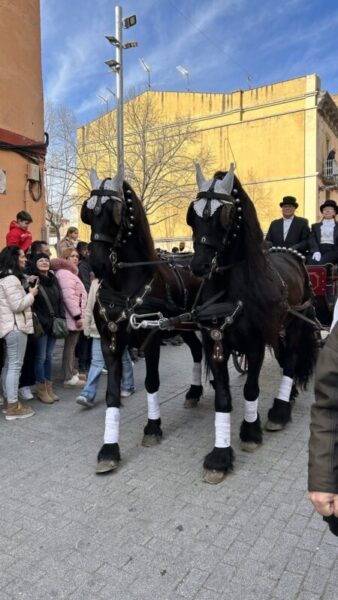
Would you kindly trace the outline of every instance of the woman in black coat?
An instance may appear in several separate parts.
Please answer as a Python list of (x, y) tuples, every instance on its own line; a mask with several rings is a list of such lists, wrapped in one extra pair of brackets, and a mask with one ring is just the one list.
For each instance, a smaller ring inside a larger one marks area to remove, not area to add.
[[(50, 261), (48, 255), (41, 253), (33, 257), (30, 267), (30, 274), (39, 278), (39, 292), (36, 297), (34, 305), (34, 311), (42, 327), (44, 334), (36, 339), (35, 365), (34, 366), (36, 382), (37, 396), (42, 402), (50, 404), (59, 399), (53, 391), (52, 382), (52, 356), (56, 341), (52, 331), (53, 325), (53, 316), (58, 317), (65, 317), (65, 311), (60, 287), (57, 279), (54, 274), (50, 271)], [(54, 315), (52, 315), (40, 288), (44, 290), (52, 307)]]

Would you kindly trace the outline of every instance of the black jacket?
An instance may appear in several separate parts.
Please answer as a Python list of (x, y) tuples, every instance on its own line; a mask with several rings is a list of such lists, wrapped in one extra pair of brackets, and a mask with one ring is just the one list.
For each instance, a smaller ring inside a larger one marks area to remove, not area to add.
[(272, 221), (265, 239), (273, 244), (273, 246), (280, 246), (294, 249), (304, 253), (308, 250), (308, 242), (310, 231), (307, 219), (300, 217), (294, 216), (285, 240), (283, 237), (283, 218)]
[(78, 275), (82, 282), (88, 294), (89, 292), (90, 287), (91, 283), (91, 274), (92, 272), (90, 264), (88, 258), (84, 257), (82, 257), (78, 265), (79, 273)]
[[(311, 232), (309, 240), (309, 248), (311, 253), (315, 252), (320, 251), (321, 229), (321, 223), (316, 223), (311, 226)], [(334, 247), (338, 250), (338, 224), (336, 223), (334, 227)]]
[[(35, 270), (34, 274), (38, 274), (39, 278), (39, 291), (42, 286), (46, 293), (51, 304), (56, 317), (65, 317), (65, 310), (61, 292), (58, 281), (53, 273), (49, 272), (48, 276), (43, 275), (39, 272)], [(36, 314), (45, 333), (50, 335), (52, 332), (52, 317), (49, 310), (43, 295), (39, 292), (35, 298), (34, 305), (32, 309)]]

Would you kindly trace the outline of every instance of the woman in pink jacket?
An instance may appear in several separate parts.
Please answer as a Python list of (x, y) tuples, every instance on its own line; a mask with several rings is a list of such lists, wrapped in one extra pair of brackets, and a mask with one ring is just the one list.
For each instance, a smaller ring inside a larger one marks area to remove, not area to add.
[(78, 263), (79, 257), (76, 249), (68, 248), (63, 251), (61, 259), (51, 259), (51, 268), (55, 273), (61, 289), (66, 312), (67, 325), (69, 333), (65, 340), (62, 361), (62, 367), (64, 375), (64, 388), (74, 388), (83, 387), (84, 383), (74, 371), (75, 353), (75, 349), (81, 330), (83, 330), (83, 319), (87, 301), (87, 294), (84, 286), (78, 276)]

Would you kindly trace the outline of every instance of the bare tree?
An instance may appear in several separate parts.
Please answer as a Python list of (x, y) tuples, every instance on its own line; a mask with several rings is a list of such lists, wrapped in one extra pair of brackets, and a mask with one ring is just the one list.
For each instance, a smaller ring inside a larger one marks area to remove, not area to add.
[(243, 184), (248, 194), (255, 206), (258, 215), (260, 219), (265, 225), (270, 222), (271, 201), (271, 192), (270, 188), (266, 188), (263, 184), (257, 181), (257, 176), (253, 170), (249, 169), (247, 172), (246, 180), (248, 183)]
[[(206, 151), (202, 152), (198, 139), (199, 135), (192, 127), (188, 121), (167, 121), (156, 107), (152, 94), (142, 94), (127, 101), (124, 106), (124, 149), (125, 177), (134, 188), (144, 207), (151, 225), (157, 224), (168, 219), (173, 220), (187, 204), (195, 190), (192, 161), (198, 159), (204, 168), (210, 160), (210, 153)], [(87, 169), (98, 164), (100, 173), (106, 175), (116, 170), (117, 159), (116, 140), (116, 110), (103, 116), (84, 128), (82, 144), (81, 156), (82, 166), (86, 165)], [(81, 144), (78, 136), (79, 148)], [(169, 210), (162, 210), (167, 206)]]
[(58, 243), (60, 241), (61, 229), (64, 222), (69, 216), (71, 208), (79, 203), (79, 188), (83, 194), (90, 189), (87, 182), (87, 177), (84, 171), (78, 163), (78, 156), (76, 132), (77, 128), (75, 115), (68, 107), (47, 102), (45, 108), (45, 127), (49, 134), (50, 141), (46, 161), (45, 187), (46, 191), (46, 220), (55, 232)]

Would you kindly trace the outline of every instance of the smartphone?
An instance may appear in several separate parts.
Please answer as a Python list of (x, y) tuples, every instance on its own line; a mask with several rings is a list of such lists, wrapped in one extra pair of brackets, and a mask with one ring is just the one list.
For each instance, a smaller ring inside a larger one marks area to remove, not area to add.
[(37, 277), (35, 282), (34, 287), (37, 287), (39, 284), (39, 277)]

